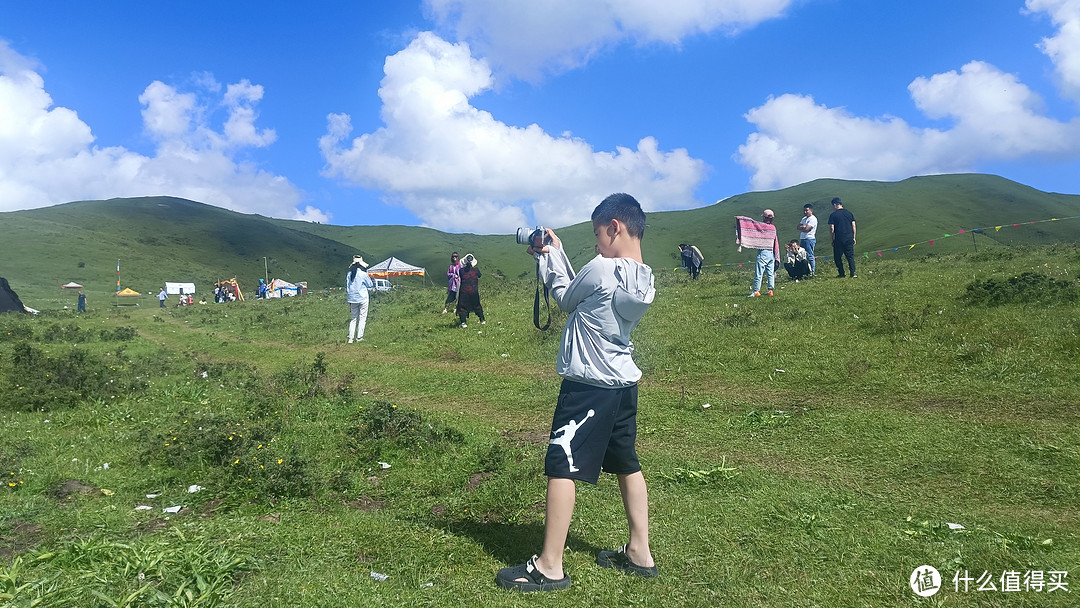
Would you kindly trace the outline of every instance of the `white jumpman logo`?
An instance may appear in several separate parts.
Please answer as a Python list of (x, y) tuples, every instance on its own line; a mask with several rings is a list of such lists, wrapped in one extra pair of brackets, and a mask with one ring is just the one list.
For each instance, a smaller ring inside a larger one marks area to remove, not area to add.
[(571, 443), (578, 429), (591, 417), (595, 414), (594, 410), (590, 408), (586, 417), (579, 422), (576, 422), (572, 419), (565, 425), (555, 430), (552, 435), (562, 434), (561, 436), (550, 439), (549, 444), (561, 446), (565, 452), (568, 462), (570, 472), (576, 472), (580, 470), (574, 466), (571, 448)]

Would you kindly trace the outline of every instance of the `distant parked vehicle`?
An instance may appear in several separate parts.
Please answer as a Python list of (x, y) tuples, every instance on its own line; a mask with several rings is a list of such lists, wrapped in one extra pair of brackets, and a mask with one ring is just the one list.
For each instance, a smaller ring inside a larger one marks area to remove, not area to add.
[(374, 291), (390, 291), (393, 286), (388, 280), (384, 279), (375, 278), (371, 280), (373, 280), (374, 284)]

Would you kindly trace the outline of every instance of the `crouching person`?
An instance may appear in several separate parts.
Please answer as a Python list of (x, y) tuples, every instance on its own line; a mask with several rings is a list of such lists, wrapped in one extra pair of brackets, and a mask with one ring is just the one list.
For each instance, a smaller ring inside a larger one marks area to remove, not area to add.
[(636, 454), (637, 383), (642, 374), (633, 361), (630, 334), (654, 299), (653, 274), (641, 258), (641, 244), (646, 218), (637, 200), (626, 194), (611, 194), (591, 214), (598, 255), (575, 274), (557, 236), (548, 228), (542, 242), (534, 242), (527, 251), (538, 259), (540, 275), (561, 309), (569, 313), (555, 365), (563, 379), (553, 419), (551, 436), (545, 460), (545, 473), (548, 478), (543, 549), (522, 565), (500, 570), (495, 580), (500, 587), (526, 592), (566, 589), (572, 582), (563, 569), (563, 555), (575, 503), (577, 480), (597, 484), (601, 470), (617, 476), (629, 527), (628, 542), (616, 550), (601, 551), (595, 560), (599, 566), (645, 577), (656, 577), (658, 572), (649, 547), (648, 502), (645, 480)]
[(785, 267), (791, 280), (797, 281), (811, 275), (811, 268), (809, 264), (807, 251), (801, 247), (799, 241), (793, 239), (786, 246)]

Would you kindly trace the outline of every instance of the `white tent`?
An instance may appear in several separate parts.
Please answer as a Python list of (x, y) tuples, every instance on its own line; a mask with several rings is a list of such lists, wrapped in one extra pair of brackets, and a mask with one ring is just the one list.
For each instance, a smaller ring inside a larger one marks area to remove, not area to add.
[(300, 293), (300, 289), (297, 285), (276, 278), (269, 282), (267, 296), (269, 298), (279, 298), (289, 296), (295, 296)]
[(185, 295), (190, 295), (196, 293), (195, 284), (192, 282), (165, 282), (166, 293), (169, 295), (176, 295), (182, 293)]
[(61, 289), (80, 289), (84, 286), (73, 281), (68, 283), (61, 286)]
[(407, 263), (394, 257), (390, 257), (383, 261), (368, 268), (367, 273), (374, 278), (384, 278), (404, 276), (426, 276), (426, 269), (414, 266)]

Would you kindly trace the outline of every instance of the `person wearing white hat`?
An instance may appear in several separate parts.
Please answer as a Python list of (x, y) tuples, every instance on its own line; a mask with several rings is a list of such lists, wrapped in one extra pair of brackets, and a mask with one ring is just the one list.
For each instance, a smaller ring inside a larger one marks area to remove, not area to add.
[(369, 289), (375, 287), (373, 282), (365, 270), (368, 266), (361, 255), (355, 255), (346, 277), (346, 299), (350, 306), (351, 315), (348, 330), (348, 344), (357, 341), (363, 341), (365, 330), (369, 299)]

